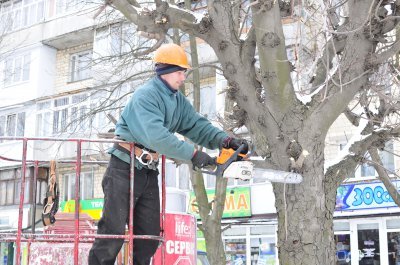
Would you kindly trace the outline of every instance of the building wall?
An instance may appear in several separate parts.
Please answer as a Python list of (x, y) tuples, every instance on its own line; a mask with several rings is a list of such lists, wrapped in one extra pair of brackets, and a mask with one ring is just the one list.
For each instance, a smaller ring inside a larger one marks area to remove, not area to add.
[(54, 87), (56, 93), (62, 93), (68, 91), (73, 91), (78, 90), (84, 88), (91, 87), (92, 80), (90, 79), (82, 81), (71, 82), (71, 58), (70, 60), (72, 54), (78, 53), (83, 51), (92, 50), (94, 44), (90, 43), (85, 43), (80, 45), (73, 47), (57, 51), (56, 58), (56, 75)]

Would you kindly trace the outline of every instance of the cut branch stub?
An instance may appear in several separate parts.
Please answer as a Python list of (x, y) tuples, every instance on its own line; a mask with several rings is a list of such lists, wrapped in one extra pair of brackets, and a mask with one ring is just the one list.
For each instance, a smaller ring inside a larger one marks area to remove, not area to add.
[(273, 48), (281, 44), (281, 41), (279, 37), (276, 33), (272, 32), (268, 32), (264, 34), (261, 40), (261, 44), (268, 47)]

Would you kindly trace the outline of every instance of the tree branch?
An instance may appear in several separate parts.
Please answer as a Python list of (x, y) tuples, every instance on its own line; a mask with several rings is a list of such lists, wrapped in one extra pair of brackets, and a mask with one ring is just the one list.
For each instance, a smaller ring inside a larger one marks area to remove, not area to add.
[(398, 206), (400, 206), (400, 196), (397, 190), (396, 186), (394, 186), (384, 167), (376, 147), (370, 147), (368, 151), (370, 155), (373, 162), (374, 163), (370, 163), (375, 169), (378, 173), (379, 177), (385, 186), (388, 192)]
[(360, 116), (355, 114), (356, 113), (354, 113), (347, 107), (345, 111), (344, 112), (344, 113), (346, 117), (354, 126), (358, 127), (359, 125), (360, 120)]
[(251, 6), (253, 17), (253, 24), (255, 29), (256, 41), (258, 50), (261, 73), (261, 82), (268, 95), (266, 99), (266, 103), (273, 112), (285, 115), (296, 103), (296, 97), (294, 91), (293, 84), (290, 76), (291, 66), (288, 60), (286, 52), (285, 40), (280, 13), (279, 5), (277, 1), (271, 0), (265, 0)]
[(198, 37), (204, 38), (204, 30), (202, 26), (205, 22), (207, 24), (208, 19), (204, 16), (202, 20), (198, 21), (194, 13), (189, 10), (183, 9), (162, 1), (156, 4), (156, 10), (151, 10), (147, 8), (142, 8), (130, 3), (131, 0), (113, 0), (112, 5), (118, 10), (130, 21), (138, 26), (138, 30), (152, 34), (157, 34), (164, 35), (169, 28), (178, 28), (186, 32), (193, 34)]
[(353, 174), (356, 168), (360, 161), (360, 156), (358, 155), (348, 155), (338, 163), (328, 168), (325, 174), (326, 179), (334, 182), (337, 188), (346, 178), (347, 178)]
[(393, 138), (399, 137), (400, 133), (400, 126), (399, 126), (389, 130), (382, 130), (378, 132), (373, 132), (368, 136), (357, 142), (353, 143), (349, 149), (350, 154), (345, 157), (339, 162), (331, 166), (326, 170), (325, 177), (332, 180), (336, 181), (337, 187), (341, 183), (353, 173), (357, 165), (363, 162), (363, 158), (365, 153), (371, 148), (376, 148), (384, 145), (388, 141)]
[(400, 39), (399, 39), (395, 41), (390, 48), (379, 54), (374, 54), (370, 56), (369, 63), (373, 66), (377, 66), (388, 61), (390, 59), (400, 51)]

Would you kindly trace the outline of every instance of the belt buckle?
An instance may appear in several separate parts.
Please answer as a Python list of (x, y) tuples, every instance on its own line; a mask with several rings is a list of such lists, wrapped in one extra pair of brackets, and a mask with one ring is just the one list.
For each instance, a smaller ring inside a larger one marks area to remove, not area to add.
[[(136, 156), (139, 162), (142, 164), (147, 166), (153, 162), (153, 158), (151, 154), (146, 150), (142, 149), (142, 154), (140, 156)], [(147, 162), (145, 162), (143, 160), (143, 156), (145, 155), (149, 155), (150, 159), (149, 158)]]

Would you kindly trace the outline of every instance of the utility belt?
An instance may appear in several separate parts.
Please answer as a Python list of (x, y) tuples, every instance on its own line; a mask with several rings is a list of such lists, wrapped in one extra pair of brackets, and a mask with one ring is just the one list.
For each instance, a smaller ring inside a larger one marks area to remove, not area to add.
[[(160, 154), (139, 144), (135, 143), (134, 154), (139, 163), (151, 169), (156, 169), (158, 164)], [(129, 155), (131, 154), (131, 144), (127, 143), (114, 143), (114, 148), (115, 148)]]

